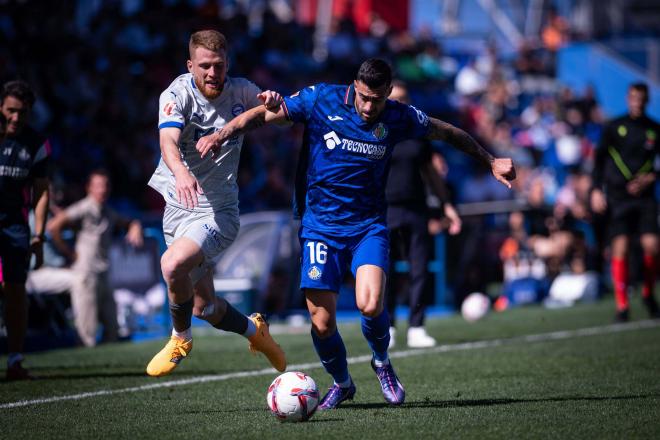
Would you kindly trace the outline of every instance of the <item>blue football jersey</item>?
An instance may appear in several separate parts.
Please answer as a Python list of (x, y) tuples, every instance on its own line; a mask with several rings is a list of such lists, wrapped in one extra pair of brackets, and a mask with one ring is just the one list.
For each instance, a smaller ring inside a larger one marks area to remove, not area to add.
[(301, 235), (306, 238), (315, 238), (333, 242), (332, 238), (357, 235), (375, 223), (385, 225), (386, 204), (385, 189), (393, 147), (402, 140), (423, 137), (428, 133), (429, 122), (427, 115), (412, 106), (388, 100), (384, 110), (375, 122), (367, 123), (360, 118), (354, 106), (355, 92), (354, 86), (318, 84), (306, 88), (291, 96), (284, 98), (284, 109), (289, 120), (305, 124), (304, 137), (296, 181), (295, 211), (302, 219)]

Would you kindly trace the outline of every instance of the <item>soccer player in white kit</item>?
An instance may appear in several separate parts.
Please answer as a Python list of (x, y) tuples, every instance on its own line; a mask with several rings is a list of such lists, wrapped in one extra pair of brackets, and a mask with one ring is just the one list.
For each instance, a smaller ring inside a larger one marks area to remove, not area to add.
[(180, 76), (161, 94), (159, 104), (159, 132), (162, 157), (148, 185), (161, 193), (166, 202), (163, 220), (163, 231), (168, 248), (161, 258), (161, 270), (167, 284), (169, 305), (173, 326), (171, 338), (163, 349), (149, 363), (146, 370), (149, 376), (162, 376), (170, 373), (192, 350), (191, 320), (193, 315), (208, 322), (216, 328), (240, 334), (248, 338), (250, 350), (263, 352), (277, 370), (284, 371), (286, 367), (285, 354), (270, 336), (267, 324), (259, 313), (246, 317), (214, 293), (212, 270), (221, 252), (234, 241), (239, 228), (238, 191), (236, 179), (243, 136), (230, 140), (220, 155), (201, 158), (195, 147), (197, 143), (224, 126), (227, 122), (246, 110), (263, 104), (267, 107), (278, 107), (282, 98), (275, 92), (263, 92), (247, 79), (227, 77), (227, 44), (224, 35), (211, 29), (193, 33), (189, 42), (190, 59), (186, 62), (189, 73)]

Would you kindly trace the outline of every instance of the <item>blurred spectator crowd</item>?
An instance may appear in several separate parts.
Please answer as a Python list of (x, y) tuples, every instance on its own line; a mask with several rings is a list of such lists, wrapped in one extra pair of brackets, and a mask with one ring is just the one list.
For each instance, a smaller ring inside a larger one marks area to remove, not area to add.
[[(351, 19), (333, 19), (327, 41), (327, 59), (313, 58), (315, 29), (268, 6), (278, 2), (262, 2), (257, 21), (247, 2), (138, 0), (134, 1), (25, 2), (0, 3), (0, 80), (23, 78), (33, 86), (38, 97), (33, 125), (50, 137), (55, 165), (53, 172), (55, 202), (67, 205), (83, 196), (86, 172), (101, 166), (109, 170), (113, 184), (112, 204), (120, 210), (147, 219), (156, 218), (163, 201), (145, 185), (160, 155), (156, 125), (158, 96), (185, 69), (190, 31), (206, 28), (218, 29), (229, 38), (230, 75), (247, 77), (263, 89), (272, 89), (287, 94), (315, 82), (348, 83), (365, 57), (380, 56), (391, 61), (398, 77), (409, 84), (413, 104), (430, 114), (455, 124), (469, 132), (495, 155), (513, 157), (519, 173), (512, 192), (507, 190), (461, 153), (441, 144), (434, 145), (445, 159), (446, 177), (456, 203), (504, 202), (504, 214), (466, 217), (458, 258), (448, 258), (449, 269), (459, 297), (475, 290), (484, 291), (487, 280), (517, 278), (525, 266), (546, 278), (567, 270), (582, 272), (598, 266), (598, 228), (594, 229), (588, 202), (591, 167), (604, 118), (591, 89), (577, 94), (557, 84), (553, 77), (555, 52), (570, 36), (566, 24), (553, 15), (536, 42), (524, 42), (515, 56), (503, 58), (491, 43), (480, 53), (444, 53), (441, 41), (425, 30), (418, 34), (393, 29), (375, 14), (366, 33), (358, 33)], [(239, 172), (241, 212), (290, 208), (296, 157), (302, 131), (267, 127), (247, 136)]]

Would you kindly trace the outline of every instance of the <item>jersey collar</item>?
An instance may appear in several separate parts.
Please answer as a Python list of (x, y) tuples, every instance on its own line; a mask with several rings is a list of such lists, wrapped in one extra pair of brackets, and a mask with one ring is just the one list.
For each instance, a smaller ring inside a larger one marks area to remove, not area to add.
[(344, 98), (344, 104), (348, 106), (354, 106), (355, 98), (355, 93), (354, 86), (355, 85), (351, 84), (347, 87)]
[(355, 98), (356, 92), (353, 84), (350, 84), (347, 88), (345, 93), (343, 102), (345, 106), (349, 107), (348, 113), (353, 120), (360, 126), (366, 126), (370, 124), (361, 119), (357, 112), (355, 108)]
[(347, 88), (345, 93), (343, 102), (345, 106), (351, 107), (350, 113), (357, 123), (362, 126), (369, 126), (377, 124), (382, 118), (382, 112), (377, 121), (370, 123), (365, 121), (359, 116), (355, 107), (355, 97), (356, 93), (355, 91), (354, 84), (350, 84)]

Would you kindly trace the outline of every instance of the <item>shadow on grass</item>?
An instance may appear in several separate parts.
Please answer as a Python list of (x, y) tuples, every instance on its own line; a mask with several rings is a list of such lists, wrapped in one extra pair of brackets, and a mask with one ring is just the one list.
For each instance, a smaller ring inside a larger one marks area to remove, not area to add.
[[(454, 400), (427, 400), (407, 402), (402, 405), (403, 408), (446, 408), (475, 407), (501, 405), (532, 403), (564, 402), (575, 401), (597, 401), (620, 400), (629, 400), (653, 398), (659, 398), (660, 394), (656, 393), (650, 394), (629, 395), (611, 396), (576, 396), (552, 397), (537, 399), (522, 399), (504, 398), (482, 399)], [(377, 409), (391, 407), (386, 403), (354, 403), (341, 406), (344, 408)]]

